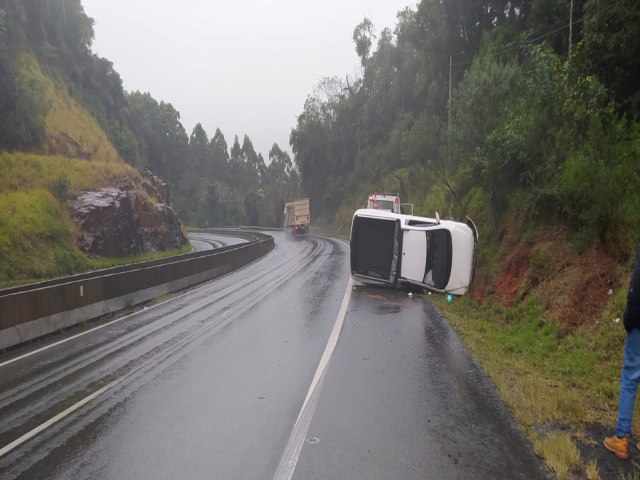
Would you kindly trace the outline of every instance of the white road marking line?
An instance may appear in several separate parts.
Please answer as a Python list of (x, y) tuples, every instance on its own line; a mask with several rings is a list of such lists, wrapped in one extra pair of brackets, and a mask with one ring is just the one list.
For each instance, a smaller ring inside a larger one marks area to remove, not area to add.
[(85, 405), (110, 389), (122, 381), (125, 377), (119, 379), (108, 384), (65, 410), (29, 432), (0, 449), (0, 458), (12, 450), (34, 437), (57, 422), (63, 419), (81, 407)]
[[(345, 319), (353, 285), (353, 280), (349, 278), (343, 301), (327, 344), (309, 390), (295, 424), (290, 438), (280, 463), (285, 465), (286, 471), (281, 474), (287, 476), (277, 476), (282, 467), (279, 465), (274, 479), (291, 479), (315, 409), (319, 395), (320, 388), (326, 368), (334, 350)], [(108, 384), (22, 436), (0, 449), (0, 457), (3, 456), (101, 395), (120, 383), (126, 377), (123, 377)], [(129, 318), (142, 312), (137, 312), (114, 320), (86, 331), (1, 363), (0, 367), (10, 364), (61, 344)], [(145, 310), (157, 307), (207, 287), (208, 283), (202, 286), (152, 306)]]
[(341, 307), (338, 314), (337, 318), (321, 359), (304, 402), (300, 413), (298, 417), (299, 418), (307, 403), (311, 395), (315, 389), (321, 376), (324, 372), (334, 350), (343, 324), (350, 298), (353, 285), (353, 281), (350, 276)]
[(80, 333), (70, 337), (51, 344), (32, 351), (4, 362), (0, 364), (0, 368), (28, 357), (78, 338), (129, 318), (144, 312), (145, 313), (152, 309), (178, 299), (182, 297), (193, 293), (210, 286), (208, 281), (206, 284), (156, 304), (144, 309), (143, 311), (139, 311), (111, 321)]
[(337, 318), (306, 397), (296, 421), (274, 476), (274, 480), (290, 480), (293, 475), (318, 400), (320, 389), (326, 368), (335, 349), (345, 318), (354, 282), (350, 276)]
[(315, 411), (320, 393), (320, 388), (325, 378), (323, 373), (318, 384), (320, 387), (316, 388), (312, 394), (307, 405), (301, 413), (293, 428), (275, 474), (274, 475), (274, 480), (291, 480), (297, 464), (303, 445), (305, 442), (309, 427)]
[[(135, 312), (131, 314), (111, 321), (70, 337), (32, 351), (14, 358), (1, 363), (0, 364), (0, 368), (28, 357), (75, 339), (124, 320), (134, 316), (143, 312)], [(184, 293), (144, 309), (145, 312), (151, 309), (193, 293), (205, 288), (208, 287), (210, 282), (206, 282), (204, 285), (190, 290)], [(228, 273), (233, 275), (237, 270)]]

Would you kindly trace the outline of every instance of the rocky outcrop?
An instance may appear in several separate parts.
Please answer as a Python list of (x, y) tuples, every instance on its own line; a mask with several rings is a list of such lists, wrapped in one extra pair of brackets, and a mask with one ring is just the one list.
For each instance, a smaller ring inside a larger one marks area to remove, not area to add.
[(122, 187), (104, 188), (97, 191), (83, 193), (73, 203), (72, 217), (80, 231), (77, 240), (78, 247), (88, 255), (99, 257), (124, 257), (150, 251), (159, 251), (181, 247), (188, 242), (182, 231), (181, 223), (171, 208), (162, 202), (155, 202), (148, 189), (153, 188), (152, 184), (145, 183), (146, 187), (142, 191)]
[(158, 196), (161, 202), (166, 204), (170, 204), (170, 197), (168, 185), (159, 176), (154, 175), (149, 169), (145, 168), (141, 170), (141, 174), (149, 181), (145, 181), (142, 186), (147, 193), (152, 196)]

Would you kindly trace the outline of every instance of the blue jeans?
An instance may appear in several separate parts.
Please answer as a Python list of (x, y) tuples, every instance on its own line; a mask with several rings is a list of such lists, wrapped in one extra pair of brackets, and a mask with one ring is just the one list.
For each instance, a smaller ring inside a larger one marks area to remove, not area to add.
[(620, 438), (631, 434), (632, 420), (637, 390), (640, 383), (640, 329), (633, 329), (627, 336), (625, 346), (623, 365), (621, 375), (621, 384), (619, 398), (618, 419), (616, 431), (616, 435)]

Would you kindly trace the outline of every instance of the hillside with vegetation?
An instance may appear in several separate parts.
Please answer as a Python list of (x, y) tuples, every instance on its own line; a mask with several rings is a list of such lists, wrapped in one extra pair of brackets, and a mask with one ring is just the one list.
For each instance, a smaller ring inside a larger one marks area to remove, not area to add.
[(352, 214), (374, 190), (399, 193), (404, 201), (415, 203), (415, 214), (460, 219), (470, 215), (480, 230), (477, 270), (471, 297), (442, 303), (440, 307), (480, 361), (538, 451), (562, 479), (577, 473), (590, 478), (618, 478), (619, 470), (636, 478), (639, 473), (617, 466), (600, 445), (602, 435), (614, 426), (624, 332), (620, 324), (633, 262), (640, 237), (640, 62), (640, 3), (633, 0), (513, 1), (423, 0), (399, 13), (396, 27), (377, 30), (366, 17), (354, 30), (353, 39), (362, 67), (359, 78), (325, 78), (308, 98), (291, 135), (291, 146), (315, 215), (347, 235)]
[(353, 41), (362, 69), (358, 77), (324, 78), (309, 96), (289, 137), (294, 159), (275, 143), (266, 159), (256, 152), (248, 136), (228, 143), (220, 129), (210, 135), (198, 124), (188, 135), (174, 106), (143, 92), (126, 92), (111, 62), (92, 53), (93, 22), (84, 12), (80, 0), (0, 0), (0, 281), (43, 278), (93, 268), (95, 260), (80, 251), (70, 205), (86, 191), (125, 184), (143, 192), (147, 169), (168, 184), (172, 205), (186, 226), (250, 225), (281, 226), (284, 200), (309, 195), (314, 223), (348, 236), (352, 213), (374, 191), (396, 192), (421, 215), (473, 219), (481, 231), (473, 294), (450, 302), (432, 297), (477, 358), (541, 456), (561, 479), (575, 474), (590, 478), (640, 478), (632, 462), (621, 467), (598, 446), (605, 429), (614, 425), (624, 331), (620, 325), (632, 263), (640, 237), (640, 3), (634, 0), (423, 0), (399, 13), (395, 27), (378, 30), (367, 18), (354, 28)]
[[(100, 258), (106, 254), (80, 250), (87, 237), (102, 236), (101, 230), (86, 236), (80, 229), (88, 222), (79, 220), (73, 210), (88, 191), (100, 196), (110, 188), (120, 188), (139, 214), (166, 215), (157, 205), (170, 202), (184, 224), (201, 227), (245, 224), (281, 226), (284, 201), (299, 195), (299, 179), (289, 155), (274, 144), (267, 163), (254, 149), (250, 139), (245, 136), (241, 143), (236, 135), (230, 148), (219, 129), (211, 139), (199, 124), (189, 136), (180, 122), (180, 114), (171, 104), (156, 100), (148, 93), (124, 91), (120, 77), (110, 61), (92, 53), (93, 20), (86, 15), (80, 0), (38, 1), (0, 0), (0, 283), (6, 284), (36, 280), (124, 262), (150, 258), (149, 254), (131, 256), (132, 252), (116, 251), (115, 256), (128, 258)], [(145, 248), (157, 249), (157, 242), (138, 239), (134, 254)], [(121, 200), (111, 191), (115, 204)], [(172, 242), (181, 248), (182, 240)]]
[[(115, 258), (98, 258), (102, 252), (94, 248), (93, 252), (83, 251), (79, 242), (87, 236), (77, 214), (79, 196), (110, 187), (128, 199), (136, 199), (136, 213), (149, 212), (155, 233), (162, 236), (166, 230), (164, 222), (165, 211), (155, 212), (164, 201), (161, 192), (148, 177), (124, 162), (105, 129), (91, 112), (84, 100), (89, 94), (80, 87), (90, 84), (86, 78), (81, 81), (80, 62), (93, 66), (94, 59), (87, 49), (92, 34), (90, 21), (83, 14), (78, 2), (0, 2), (0, 171), (0, 282), (4, 284), (21, 283), (103, 267), (123, 262), (156, 257), (154, 253), (142, 254), (147, 248), (140, 241), (133, 259), (123, 260)], [(100, 225), (101, 242), (107, 238), (104, 225)], [(180, 227), (173, 222), (174, 234), (181, 238)], [(155, 245), (166, 251), (166, 245), (161, 238)], [(117, 230), (122, 224), (113, 223)]]

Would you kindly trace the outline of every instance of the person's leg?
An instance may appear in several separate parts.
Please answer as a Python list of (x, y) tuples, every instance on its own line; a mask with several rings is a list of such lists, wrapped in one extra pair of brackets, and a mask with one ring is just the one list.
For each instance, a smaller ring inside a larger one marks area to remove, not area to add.
[(640, 382), (640, 329), (633, 329), (627, 336), (625, 347), (623, 365), (621, 375), (621, 382), (619, 398), (618, 419), (616, 431), (616, 436), (620, 438), (631, 434), (632, 420), (637, 390)]
[(632, 420), (637, 390), (640, 382), (640, 329), (633, 329), (627, 336), (625, 346), (623, 365), (621, 374), (619, 399), (618, 408), (618, 419), (616, 429), (616, 435), (605, 438), (603, 443), (606, 449), (613, 453), (619, 458), (625, 460), (629, 458), (628, 453), (628, 444), (632, 426)]

